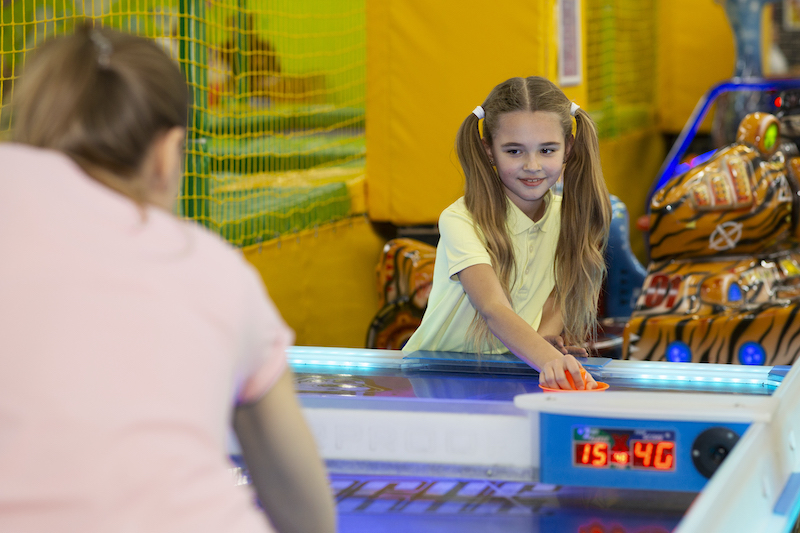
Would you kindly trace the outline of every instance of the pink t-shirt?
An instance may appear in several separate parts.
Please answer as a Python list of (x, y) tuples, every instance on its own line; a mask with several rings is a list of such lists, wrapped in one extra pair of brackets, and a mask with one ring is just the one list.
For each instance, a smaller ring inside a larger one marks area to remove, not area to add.
[(286, 367), (285, 349), (294, 339), (269, 299), (257, 274), (234, 248), (204, 229), (156, 208), (139, 209), (132, 201), (85, 175), (70, 159), (56, 152), (5, 143), (0, 146), (0, 532), (171, 532), (270, 532), (266, 518), (254, 507), (248, 487), (235, 487), (224, 445), (235, 400), (251, 402), (268, 390)]

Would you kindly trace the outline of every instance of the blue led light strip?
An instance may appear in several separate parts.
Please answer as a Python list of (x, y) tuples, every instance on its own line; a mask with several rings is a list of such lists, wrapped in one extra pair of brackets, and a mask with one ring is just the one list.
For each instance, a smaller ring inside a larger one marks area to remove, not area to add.
[(377, 369), (381, 368), (400, 369), (403, 361), (403, 352), (392, 350), (358, 349), (322, 347), (310, 347), (292, 346), (287, 351), (287, 358), (294, 368), (308, 366), (338, 367), (346, 370), (363, 369)]
[(592, 375), (597, 379), (601, 380), (615, 378), (641, 381), (666, 382), (686, 382), (709, 383), (725, 385), (736, 384), (760, 385), (778, 387), (782, 376), (772, 373), (774, 367), (721, 364), (676, 363), (643, 361), (622, 361), (614, 360), (600, 368), (591, 370)]
[[(594, 377), (601, 381), (614, 378), (640, 381), (685, 383), (689, 382), (728, 385), (759, 385), (777, 387), (782, 379), (781, 367), (714, 364), (675, 363), (646, 361), (622, 361), (603, 358), (579, 358)], [(310, 366), (336, 368), (344, 371), (362, 369), (390, 369), (401, 370), (414, 367), (422, 360), (414, 357), (405, 357), (402, 351), (388, 350), (293, 346), (288, 349), (287, 354), (291, 365), (297, 369)], [(451, 354), (440, 352), (432, 359), (433, 352), (425, 353), (431, 358), (423, 360), (428, 362), (436, 360), (445, 366), (449, 362), (460, 364), (469, 364), (467, 354)], [(513, 362), (518, 362), (520, 367), (528, 369), (522, 362), (511, 358)], [(419, 352), (411, 355), (423, 355)]]

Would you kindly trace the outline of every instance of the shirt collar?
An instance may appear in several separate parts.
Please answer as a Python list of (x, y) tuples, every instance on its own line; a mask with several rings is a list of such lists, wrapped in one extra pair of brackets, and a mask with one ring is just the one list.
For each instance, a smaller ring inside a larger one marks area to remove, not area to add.
[(515, 235), (528, 231), (534, 227), (540, 231), (546, 232), (548, 226), (547, 222), (552, 211), (551, 207), (552, 203), (552, 191), (548, 190), (543, 197), (545, 204), (545, 211), (540, 220), (535, 223), (517, 207), (514, 203), (509, 200), (507, 212), (507, 222), (510, 232)]

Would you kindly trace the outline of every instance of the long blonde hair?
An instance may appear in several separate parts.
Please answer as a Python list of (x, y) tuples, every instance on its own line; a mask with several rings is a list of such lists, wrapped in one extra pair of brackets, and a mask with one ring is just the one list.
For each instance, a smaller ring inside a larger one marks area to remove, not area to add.
[[(596, 127), (587, 113), (580, 108), (575, 115), (576, 126), (574, 142), (567, 158), (563, 174), (563, 193), (560, 231), (556, 250), (554, 266), (556, 296), (563, 317), (565, 341), (570, 344), (581, 344), (594, 332), (599, 294), (606, 268), (604, 256), (611, 216), (609, 194), (602, 175)], [(572, 134), (571, 102), (555, 84), (542, 77), (511, 78), (496, 86), (482, 104), (485, 114), (482, 141), (478, 116), (471, 114), (462, 122), (456, 137), (456, 150), (466, 178), (465, 203), (474, 220), (478, 234), (482, 237), (501, 285), (509, 301), (514, 277), (515, 257), (512, 243), (506, 224), (508, 201), (504, 188), (484, 148), (484, 141), (490, 146), (500, 118), (503, 114), (518, 111), (541, 111), (554, 112), (559, 116), (566, 141)], [(470, 331), (470, 339), (477, 351), (487, 343), (494, 346), (497, 342), (489, 330), (484, 318), (477, 312)]]

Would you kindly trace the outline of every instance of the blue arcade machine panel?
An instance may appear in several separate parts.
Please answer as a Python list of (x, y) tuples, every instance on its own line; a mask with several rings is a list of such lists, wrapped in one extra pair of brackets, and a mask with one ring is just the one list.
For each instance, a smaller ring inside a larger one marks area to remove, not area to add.
[(542, 414), (540, 420), (540, 431), (542, 435), (542, 456), (548, 458), (542, 461), (540, 474), (542, 482), (583, 486), (681, 491), (701, 491), (714, 469), (722, 462), (749, 424), (719, 424), (704, 422), (690, 422), (608, 419)]

